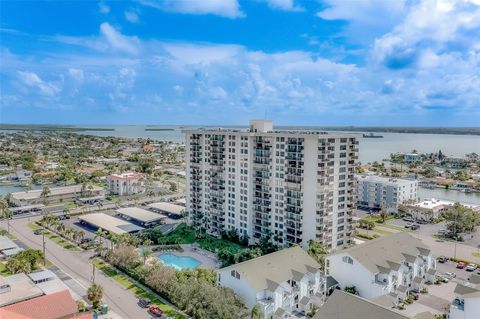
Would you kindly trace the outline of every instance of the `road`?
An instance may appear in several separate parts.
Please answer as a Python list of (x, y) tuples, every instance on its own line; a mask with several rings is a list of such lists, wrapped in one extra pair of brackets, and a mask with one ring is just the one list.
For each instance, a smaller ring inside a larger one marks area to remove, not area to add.
[[(91, 284), (93, 267), (89, 260), (93, 253), (88, 251), (74, 252), (64, 249), (46, 238), (46, 258), (68, 275), (73, 278), (86, 290)], [(133, 319), (152, 318), (146, 311), (137, 305), (137, 299), (134, 294), (112, 279), (105, 276), (97, 269), (95, 272), (95, 282), (104, 287), (104, 302), (110, 306), (112, 310), (121, 316), (125, 319)], [(10, 221), (10, 232), (21, 241), (30, 247), (36, 249), (42, 249), (42, 236), (37, 236), (33, 235), (32, 231), (27, 225), (29, 221), (25, 218)], [(30, 221), (34, 221), (40, 217), (30, 218)]]

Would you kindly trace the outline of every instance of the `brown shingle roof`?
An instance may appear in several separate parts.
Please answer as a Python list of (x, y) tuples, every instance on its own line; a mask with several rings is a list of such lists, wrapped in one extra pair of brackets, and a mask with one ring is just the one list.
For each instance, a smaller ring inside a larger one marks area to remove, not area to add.
[(34, 319), (56, 319), (72, 315), (77, 312), (77, 306), (75, 302), (72, 298), (68, 290), (64, 290), (53, 294), (41, 296), (36, 298), (10, 305), (2, 309)]

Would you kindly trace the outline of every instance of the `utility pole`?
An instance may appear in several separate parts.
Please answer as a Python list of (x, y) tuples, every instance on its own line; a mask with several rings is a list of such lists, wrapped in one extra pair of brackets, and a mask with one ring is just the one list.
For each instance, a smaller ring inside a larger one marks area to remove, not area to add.
[(456, 259), (457, 247), (457, 224), (458, 210), (455, 215), (454, 224), (454, 237), (455, 235), (454, 242), (454, 259)]
[(45, 236), (45, 230), (46, 229), (42, 228), (42, 240), (43, 256), (43, 263), (45, 267), (46, 265), (46, 253)]

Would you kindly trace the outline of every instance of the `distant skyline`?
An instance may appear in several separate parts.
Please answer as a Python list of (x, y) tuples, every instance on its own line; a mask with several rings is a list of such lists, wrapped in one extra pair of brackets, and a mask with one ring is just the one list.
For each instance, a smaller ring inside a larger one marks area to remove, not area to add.
[(286, 0), (139, 0), (131, 1), (0, 1), (0, 123), (114, 124), (245, 125), (252, 118), (269, 118), (279, 125), (347, 126), (463, 126), (478, 127), (480, 123), (480, 0), (451, 1), (443, 0), (334, 0), (314, 1)]

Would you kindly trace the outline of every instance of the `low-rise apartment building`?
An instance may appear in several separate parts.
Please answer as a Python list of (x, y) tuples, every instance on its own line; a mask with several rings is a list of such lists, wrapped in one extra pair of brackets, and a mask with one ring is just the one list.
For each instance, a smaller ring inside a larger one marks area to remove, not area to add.
[(73, 199), (86, 196), (84, 195), (89, 193), (89, 196), (104, 196), (104, 188), (97, 186), (93, 186), (90, 188), (85, 188), (82, 184), (73, 185), (47, 188), (45, 192), (43, 189), (23, 191), (11, 193), (10, 203), (17, 207), (22, 206), (40, 204), (44, 202), (60, 201)]
[(385, 236), (351, 248), (338, 252), (327, 257), (326, 262), (326, 274), (336, 279), (341, 289), (348, 287), (354, 287), (360, 296), (367, 299), (373, 299), (388, 294), (394, 294), (400, 301), (406, 297), (408, 290), (420, 290), (425, 281), (434, 281), (436, 262), (428, 247), (419, 240), (404, 231), (396, 234)]
[(472, 274), (469, 279), (469, 282), (464, 284), (458, 283), (454, 291), (455, 297), (450, 307), (449, 315), (449, 319), (478, 319), (480, 316), (480, 275)]
[[(414, 204), (408, 204), (404, 206), (405, 208), (406, 214), (411, 216), (416, 219), (424, 220), (429, 222), (440, 217), (441, 214), (449, 209), (454, 206), (455, 202), (446, 200), (441, 200), (433, 198), (428, 199), (424, 199), (424, 200)], [(465, 203), (459, 203), (467, 208), (471, 209), (475, 211), (480, 212), (480, 205), (471, 204)]]
[(422, 158), (420, 154), (412, 153), (406, 153), (408, 154), (404, 154), (404, 162), (407, 164), (411, 164), (416, 162), (421, 161)]
[(386, 307), (353, 294), (339, 290), (335, 290), (325, 303), (316, 313), (312, 319), (414, 319), (435, 318), (430, 312), (422, 312), (413, 317), (411, 317), (394, 310), (390, 307)]
[(400, 204), (409, 201), (416, 201), (418, 197), (418, 182), (414, 180), (378, 176), (376, 175), (356, 175), (357, 183), (357, 204), (359, 207), (378, 210), (385, 206), (389, 212), (397, 213)]
[(282, 250), (247, 261), (217, 270), (217, 282), (219, 286), (231, 288), (243, 298), (247, 307), (251, 308), (258, 303), (265, 319), (280, 318), (288, 314), (309, 312), (313, 304), (321, 305), (324, 299), (325, 291), (325, 280), (320, 271), (320, 265), (301, 248), (297, 246)]
[(122, 196), (128, 196), (140, 193), (144, 191), (143, 180), (144, 174), (135, 172), (131, 172), (127, 173), (119, 174), (114, 174), (107, 176), (108, 187), (109, 193)]

